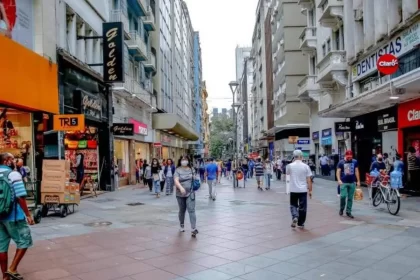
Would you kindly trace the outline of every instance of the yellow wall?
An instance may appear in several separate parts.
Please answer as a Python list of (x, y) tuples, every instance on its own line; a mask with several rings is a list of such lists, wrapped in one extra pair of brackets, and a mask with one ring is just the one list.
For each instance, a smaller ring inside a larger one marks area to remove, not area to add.
[(57, 70), (57, 65), (53, 63), (50, 64), (48, 60), (15, 42), (1, 35), (0, 36), (0, 82), (1, 86), (0, 91), (0, 103), (16, 106), (25, 109), (36, 111), (42, 111), (54, 113), (59, 113), (59, 102)]

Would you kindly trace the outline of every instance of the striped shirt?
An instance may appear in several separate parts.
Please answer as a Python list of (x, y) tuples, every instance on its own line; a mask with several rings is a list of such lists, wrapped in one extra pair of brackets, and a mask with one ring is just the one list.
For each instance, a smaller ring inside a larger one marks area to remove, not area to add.
[(420, 166), (419, 166), (416, 164), (417, 158), (415, 154), (409, 154), (407, 158), (408, 168), (409, 171), (413, 170), (417, 170), (420, 169)]
[(261, 162), (256, 162), (254, 167), (255, 169), (255, 176), (264, 176), (264, 170), (263, 166)]
[[(16, 171), (12, 171), (9, 175), (8, 177), (9, 181), (12, 186), (13, 187), (16, 198), (25, 197), (27, 196), (27, 194), (25, 186), (20, 173)], [(20, 205), (16, 202), (16, 208), (14, 204), (11, 214), (7, 218), (0, 220), (1, 221), (16, 221), (25, 220), (25, 215)], [(11, 170), (8, 166), (0, 165), (0, 173)]]

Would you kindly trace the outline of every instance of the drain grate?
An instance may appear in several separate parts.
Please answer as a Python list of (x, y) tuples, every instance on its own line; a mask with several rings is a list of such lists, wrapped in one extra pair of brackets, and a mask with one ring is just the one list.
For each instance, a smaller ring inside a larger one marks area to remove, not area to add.
[(112, 222), (102, 221), (104, 222), (95, 222), (84, 224), (85, 226), (92, 227), (104, 227), (112, 225)]
[(131, 206), (137, 206), (146, 205), (143, 203), (139, 202), (135, 202), (133, 203), (129, 203), (126, 205)]
[(116, 201), (116, 199), (110, 198), (103, 198), (101, 199), (95, 199), (89, 200), (89, 201), (97, 203), (103, 203)]

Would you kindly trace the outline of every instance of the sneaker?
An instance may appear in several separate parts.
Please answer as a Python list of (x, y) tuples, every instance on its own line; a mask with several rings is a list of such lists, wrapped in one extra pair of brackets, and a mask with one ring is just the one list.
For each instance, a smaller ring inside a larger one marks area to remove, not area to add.
[(291, 226), (292, 228), (296, 228), (298, 220), (297, 218), (293, 218)]
[(304, 227), (304, 225), (297, 225), (298, 228), (303, 229)]
[(216, 197), (213, 197), (213, 201), (217, 200), (216, 199)]
[(346, 213), (346, 214), (349, 218), (354, 219), (354, 216), (350, 213)]
[(179, 232), (180, 231), (181, 232), (185, 232), (184, 226), (180, 226)]
[(340, 210), (339, 213), (340, 216), (343, 216), (343, 210)]
[(191, 231), (192, 237), (194, 237), (199, 233), (197, 229), (194, 229)]

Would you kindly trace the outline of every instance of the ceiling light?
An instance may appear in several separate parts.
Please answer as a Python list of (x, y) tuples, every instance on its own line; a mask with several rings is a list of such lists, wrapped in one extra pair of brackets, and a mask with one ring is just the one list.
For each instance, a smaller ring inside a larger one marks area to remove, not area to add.
[(395, 100), (400, 98), (397, 96), (391, 96), (389, 97), (391, 100)]

